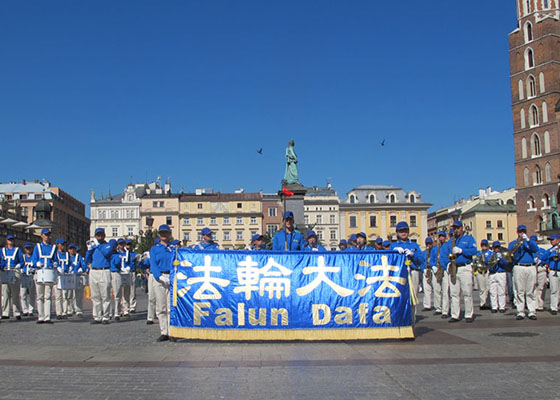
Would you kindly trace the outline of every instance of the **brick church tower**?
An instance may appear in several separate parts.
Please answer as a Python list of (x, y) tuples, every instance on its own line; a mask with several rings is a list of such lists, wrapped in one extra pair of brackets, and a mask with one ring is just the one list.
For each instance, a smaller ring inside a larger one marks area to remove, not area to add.
[(517, 9), (518, 21), (517, 28), (509, 35), (513, 120), (514, 128), (515, 168), (516, 178), (518, 223), (527, 225), (530, 236), (533, 232), (541, 238), (559, 229), (558, 208), (560, 161), (560, 0), (517, 0)]

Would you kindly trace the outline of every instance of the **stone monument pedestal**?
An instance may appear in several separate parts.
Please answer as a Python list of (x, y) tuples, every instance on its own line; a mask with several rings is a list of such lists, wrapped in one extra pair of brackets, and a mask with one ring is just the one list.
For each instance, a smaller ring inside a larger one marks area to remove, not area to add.
[(294, 195), (289, 197), (285, 197), (283, 191), (279, 189), (278, 194), (282, 200), (284, 208), (284, 212), (291, 211), (294, 215), (294, 221), (296, 225), (296, 229), (302, 233), (306, 231), (306, 227), (304, 223), (304, 196), (308, 189), (300, 184), (290, 184), (285, 186), (287, 190), (294, 193)]

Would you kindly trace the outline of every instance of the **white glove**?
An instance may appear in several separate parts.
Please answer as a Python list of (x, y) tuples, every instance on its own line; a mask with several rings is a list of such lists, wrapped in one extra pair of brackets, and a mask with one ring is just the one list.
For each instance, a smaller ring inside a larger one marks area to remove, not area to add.
[(525, 233), (523, 233), (522, 236), (523, 240), (528, 241), (529, 241), (529, 238), (527, 234)]
[(503, 259), (501, 258), (503, 257), (501, 253), (498, 253), (497, 258), (499, 260)]
[(41, 268), (43, 265), (44, 264), (40, 261), (39, 260), (36, 264), (37, 267)]
[(166, 285), (167, 286), (171, 285), (170, 284), (170, 281), (168, 276), (164, 275), (161, 275), (159, 279), (159, 281)]
[(83, 272), (82, 268), (79, 268), (77, 272), (79, 273), (77, 274), (82, 274)]
[(453, 246), (452, 252), (454, 255), (461, 254), (463, 251), (460, 247), (456, 246), (454, 248)]
[(129, 273), (130, 271), (130, 267), (126, 267), (121, 270), (125, 273)]
[(99, 241), (95, 238), (94, 237), (91, 241), (93, 245), (99, 245)]
[(57, 262), (53, 262), (53, 266), (54, 268), (58, 268), (58, 263)]
[(88, 243), (87, 246), (87, 250), (90, 251), (92, 250), (93, 246), (92, 244)]
[(63, 273), (63, 269), (60, 267), (58, 267), (57, 270), (61, 275)]
[(397, 251), (401, 254), (402, 254), (406, 251), (401, 247), (397, 247), (393, 248), (393, 250)]
[(404, 253), (407, 257), (411, 257), (415, 254), (414, 253), (413, 251), (409, 249), (405, 249), (404, 252)]

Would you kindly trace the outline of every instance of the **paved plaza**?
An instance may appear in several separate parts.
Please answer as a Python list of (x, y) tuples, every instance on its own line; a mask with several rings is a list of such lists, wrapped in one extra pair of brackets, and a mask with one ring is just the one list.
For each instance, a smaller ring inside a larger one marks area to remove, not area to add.
[[(108, 326), (89, 324), (89, 311), (83, 321), (75, 317), (49, 325), (38, 325), (28, 317), (19, 323), (13, 320), (0, 322), (1, 347), (0, 358), (0, 399), (320, 399), (460, 399), (475, 398), (498, 399), (560, 399), (557, 381), (560, 368), (560, 317), (541, 311), (537, 321), (515, 321), (515, 312), (509, 311), (505, 314), (492, 314), (488, 311), (477, 311), (475, 323), (469, 325), (463, 321), (451, 324), (430, 312), (419, 312), (417, 318), (417, 339), (413, 341), (397, 341), (258, 343), (177, 342), (155, 343), (159, 334), (158, 325), (146, 325), (144, 312), (136, 313), (132, 319), (112, 323)], [(140, 310), (146, 310), (146, 296), (138, 290)]]

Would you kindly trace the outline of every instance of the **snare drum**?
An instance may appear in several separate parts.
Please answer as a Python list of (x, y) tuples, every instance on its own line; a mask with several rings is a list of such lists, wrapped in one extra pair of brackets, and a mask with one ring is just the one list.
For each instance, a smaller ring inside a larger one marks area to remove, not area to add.
[(121, 277), (121, 286), (131, 286), (132, 282), (131, 275), (131, 273), (120, 273)]
[(83, 287), (89, 286), (89, 276), (86, 274), (81, 274), (78, 276), (79, 284), (80, 285)]
[(22, 287), (28, 289), (32, 287), (33, 283), (33, 275), (22, 275), (21, 284)]
[(49, 283), (53, 284), (56, 283), (57, 274), (57, 270), (55, 269), (38, 269), (36, 273), (36, 282), (41, 283)]
[(1, 271), (1, 283), (4, 284), (13, 284), (17, 282), (18, 277), (16, 273), (16, 270), (12, 269), (8, 269)]
[(58, 276), (57, 285), (57, 289), (64, 290), (72, 290), (76, 289), (76, 275), (74, 274), (62, 274)]

